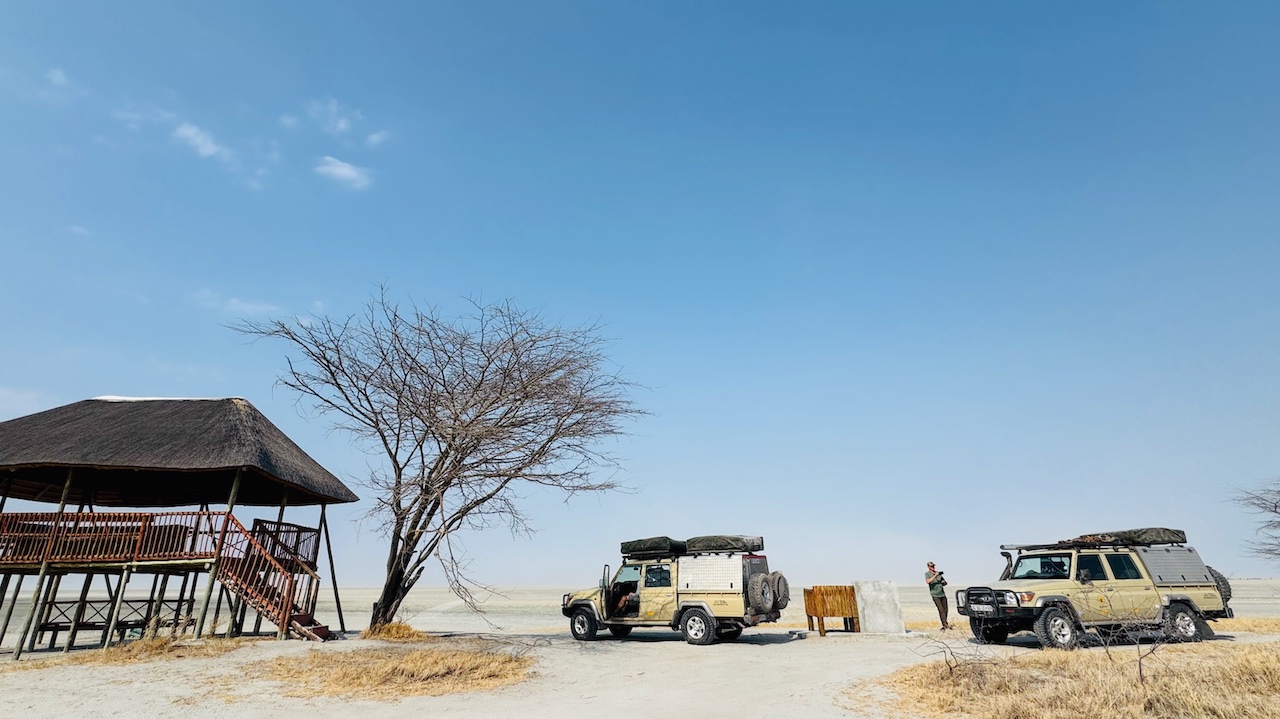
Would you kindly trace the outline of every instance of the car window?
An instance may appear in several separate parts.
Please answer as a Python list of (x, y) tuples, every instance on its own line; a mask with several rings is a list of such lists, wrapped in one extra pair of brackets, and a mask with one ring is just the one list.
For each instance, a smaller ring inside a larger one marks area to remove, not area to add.
[(1096, 554), (1080, 554), (1078, 560), (1078, 566), (1077, 573), (1081, 575), (1080, 579), (1087, 579), (1093, 581), (1103, 581), (1107, 579), (1103, 565), (1101, 556)]
[(1143, 579), (1142, 574), (1131, 557), (1126, 554), (1107, 554), (1106, 557), (1111, 569), (1113, 575), (1117, 580), (1126, 579)]
[(1045, 555), (1027, 556), (1019, 558), (1010, 577), (1012, 579), (1065, 579), (1070, 577), (1071, 563), (1071, 554), (1055, 554), (1053, 555)]
[(671, 587), (671, 577), (670, 566), (665, 564), (649, 565), (645, 567), (645, 587)]
[(641, 565), (625, 565), (620, 567), (614, 581), (615, 583), (628, 582), (639, 582), (641, 571)]

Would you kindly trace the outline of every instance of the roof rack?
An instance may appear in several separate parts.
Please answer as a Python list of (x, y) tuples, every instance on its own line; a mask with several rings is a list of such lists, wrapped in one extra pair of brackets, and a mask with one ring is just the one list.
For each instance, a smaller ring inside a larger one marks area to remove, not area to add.
[(1064, 550), (1085, 548), (1148, 546), (1170, 544), (1185, 544), (1187, 535), (1181, 530), (1162, 528), (1143, 528), (1138, 529), (1088, 534), (1054, 543), (1042, 544), (1000, 545), (1002, 550), (1025, 551), (1029, 550), (1058, 549)]

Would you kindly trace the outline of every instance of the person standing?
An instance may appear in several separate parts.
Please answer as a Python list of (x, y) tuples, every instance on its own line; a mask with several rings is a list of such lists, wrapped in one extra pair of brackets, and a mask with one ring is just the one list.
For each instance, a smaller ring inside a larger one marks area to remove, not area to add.
[(927, 570), (925, 574), (925, 580), (938, 612), (941, 623), (941, 630), (945, 631), (951, 628), (948, 619), (949, 612), (945, 587), (946, 581), (942, 572), (936, 569), (934, 562), (930, 561), (927, 565)]

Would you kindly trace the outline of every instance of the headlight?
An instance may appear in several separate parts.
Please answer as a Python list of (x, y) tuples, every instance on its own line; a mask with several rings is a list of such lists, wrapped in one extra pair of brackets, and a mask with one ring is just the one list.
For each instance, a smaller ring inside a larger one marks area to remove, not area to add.
[(956, 593), (956, 601), (957, 605), (962, 606), (966, 604), (966, 600), (967, 598), (965, 590), (958, 590)]
[(1000, 603), (1005, 606), (1017, 606), (1017, 596), (1012, 592), (1005, 591), (1000, 594)]

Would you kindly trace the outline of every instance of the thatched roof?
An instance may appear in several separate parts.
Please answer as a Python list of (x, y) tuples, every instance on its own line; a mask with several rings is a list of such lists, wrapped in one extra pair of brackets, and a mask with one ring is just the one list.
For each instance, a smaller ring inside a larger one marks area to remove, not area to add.
[(69, 470), (74, 470), (69, 504), (90, 500), (94, 506), (160, 507), (226, 504), (236, 470), (243, 470), (237, 505), (278, 506), (286, 494), (289, 506), (352, 502), (358, 499), (341, 481), (318, 464), (254, 407), (244, 399), (152, 399), (102, 398), (87, 400), (0, 423), (0, 491), (10, 479), (9, 497), (57, 503)]

